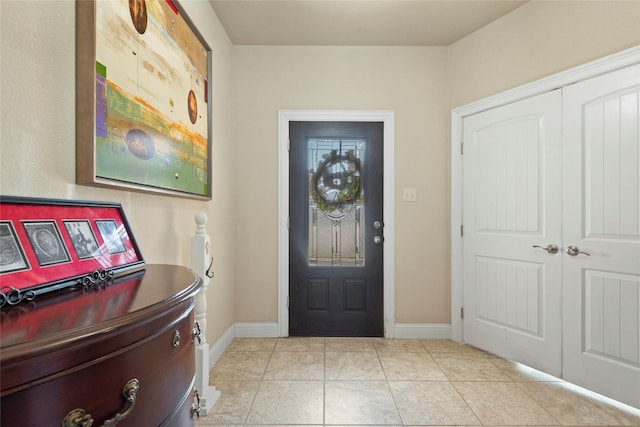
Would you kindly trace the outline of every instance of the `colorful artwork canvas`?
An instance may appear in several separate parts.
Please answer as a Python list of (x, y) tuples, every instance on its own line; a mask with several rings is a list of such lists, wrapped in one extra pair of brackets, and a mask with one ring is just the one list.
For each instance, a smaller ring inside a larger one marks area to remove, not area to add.
[[(171, 0), (95, 0), (94, 46), (95, 75), (95, 134), (93, 151), (94, 169), (90, 171), (90, 183), (128, 185), (139, 190), (176, 192), (180, 195), (210, 197), (210, 103), (209, 95), (210, 51), (176, 3)], [(80, 0), (76, 3), (81, 15), (87, 3)], [(86, 54), (79, 47), (79, 61), (86, 61)], [(79, 18), (78, 23), (80, 38), (84, 24)]]

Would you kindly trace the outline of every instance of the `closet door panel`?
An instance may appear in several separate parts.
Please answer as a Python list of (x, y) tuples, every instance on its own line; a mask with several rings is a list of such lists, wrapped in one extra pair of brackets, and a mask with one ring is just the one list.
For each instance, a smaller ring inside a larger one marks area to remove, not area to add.
[(465, 341), (480, 348), (556, 375), (561, 375), (561, 254), (543, 249), (550, 245), (561, 245), (561, 91), (557, 90), (528, 99), (473, 115), (464, 119), (464, 247), (463, 251), (465, 312), (464, 323)]
[(564, 89), (563, 106), (563, 295), (563, 375), (565, 379), (634, 406), (640, 407), (640, 112), (640, 66), (634, 66), (575, 84)]

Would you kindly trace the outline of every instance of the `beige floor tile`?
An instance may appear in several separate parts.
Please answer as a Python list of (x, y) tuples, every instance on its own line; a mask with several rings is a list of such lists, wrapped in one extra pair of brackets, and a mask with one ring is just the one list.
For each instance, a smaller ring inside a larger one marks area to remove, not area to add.
[(333, 352), (355, 351), (359, 352), (366, 351), (375, 351), (375, 346), (374, 344), (375, 340), (366, 338), (327, 338), (325, 341), (325, 350)]
[(437, 354), (432, 354), (432, 357), (445, 374), (450, 381), (509, 381), (508, 377), (504, 374), (492, 363), (487, 358), (470, 353), (439, 353)]
[(493, 356), (489, 357), (489, 359), (500, 371), (512, 381), (526, 381), (553, 382), (562, 381), (556, 377), (518, 363), (509, 361)]
[(612, 415), (621, 425), (628, 426), (640, 427), (640, 409), (635, 408), (624, 405), (625, 409), (621, 409), (615, 406), (603, 402), (603, 410)]
[(214, 383), (219, 380), (238, 380), (261, 379), (264, 374), (268, 363), (271, 356), (271, 352), (225, 352), (215, 365), (210, 375), (210, 381)]
[(323, 424), (323, 399), (324, 389), (322, 381), (263, 381), (258, 391), (246, 422), (248, 424)]
[(429, 339), (425, 340), (420, 340), (421, 343), (429, 353), (475, 353), (485, 355), (488, 353), (468, 345), (460, 343), (445, 339)]
[(218, 427), (244, 427), (244, 425), (236, 425), (222, 424), (216, 423), (204, 417), (200, 419), (196, 419), (195, 424), (196, 427), (209, 427), (213, 426)]
[(325, 381), (325, 424), (343, 424), (347, 425), (354, 424), (382, 424), (389, 425), (402, 423), (386, 381)]
[(260, 385), (260, 381), (215, 381), (215, 388), (221, 393), (220, 397), (207, 416), (201, 419), (202, 423), (209, 423), (209, 425), (241, 425), (245, 422), (255, 396)]
[(446, 381), (447, 377), (429, 354), (425, 353), (401, 352), (384, 352), (379, 355), (380, 361), (383, 367), (387, 380), (427, 380)]
[(447, 340), (428, 340), (365, 338), (236, 338), (210, 372), (210, 381), (222, 394), (208, 416), (195, 421), (197, 427), (294, 427), (374, 427), (390, 427), (436, 425), (441, 426), (498, 426), (502, 427), (527, 425), (546, 426), (640, 426), (640, 411), (627, 407), (614, 405), (608, 400), (589, 392), (575, 392), (578, 388), (546, 374), (466, 345)]
[(510, 382), (453, 382), (454, 386), (484, 425), (560, 425), (556, 420), (536, 402), (514, 383)]
[(273, 353), (270, 360), (264, 375), (264, 380), (324, 380), (324, 360), (325, 356), (323, 352), (289, 352), (282, 351)]
[(480, 425), (479, 421), (468, 406), (449, 382), (423, 381), (390, 381), (389, 384), (404, 425)]
[(376, 352), (348, 352), (344, 351), (338, 352), (331, 352), (327, 351), (325, 354), (325, 380), (385, 380), (385, 376)]
[(425, 348), (422, 345), (419, 340), (407, 339), (380, 339), (374, 341), (377, 352), (426, 352)]
[(282, 338), (278, 339), (276, 344), (275, 351), (324, 351), (325, 338), (323, 338), (289, 337), (291, 338)]
[(249, 351), (257, 351), (270, 352), (274, 350), (278, 338), (235, 338), (226, 350), (226, 352)]
[(561, 381), (556, 383), (517, 383), (523, 390), (560, 422), (565, 425), (640, 425), (640, 417), (633, 416), (605, 403), (592, 393), (585, 391), (580, 393), (577, 388)]

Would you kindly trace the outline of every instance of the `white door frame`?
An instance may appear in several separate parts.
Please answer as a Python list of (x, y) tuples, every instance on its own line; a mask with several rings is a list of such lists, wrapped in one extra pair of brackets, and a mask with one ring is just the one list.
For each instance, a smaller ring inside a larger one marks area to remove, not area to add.
[(640, 45), (545, 78), (452, 110), (451, 123), (451, 274), (451, 338), (456, 341), (464, 342), (463, 322), (461, 316), (464, 299), (463, 267), (462, 260), (463, 238), (461, 234), (463, 207), (462, 203), (463, 193), (463, 173), (461, 149), (463, 130), (463, 119), (467, 116), (524, 99), (580, 81), (624, 67), (640, 63)]
[(384, 248), (383, 269), (384, 332), (386, 338), (393, 338), (395, 329), (394, 240), (394, 112), (386, 110), (279, 110), (278, 175), (278, 336), (285, 337), (289, 335), (289, 312), (287, 303), (289, 295), (289, 232), (288, 227), (289, 205), (289, 121), (334, 121), (357, 122), (384, 122), (383, 137), (384, 168), (383, 187)]

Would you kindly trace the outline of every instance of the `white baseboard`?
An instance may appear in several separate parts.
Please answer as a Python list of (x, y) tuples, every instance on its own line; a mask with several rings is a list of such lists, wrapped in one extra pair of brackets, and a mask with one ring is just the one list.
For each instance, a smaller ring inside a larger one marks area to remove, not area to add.
[(224, 352), (232, 342), (235, 336), (235, 326), (233, 323), (216, 342), (210, 347), (209, 352), (209, 372), (220, 358)]
[[(434, 339), (449, 339), (451, 335), (451, 324), (411, 323), (395, 323), (394, 338)], [(277, 323), (268, 323), (255, 322), (251, 323), (235, 323), (235, 337), (253, 338), (266, 337), (279, 337), (279, 329)]]
[(268, 337), (278, 337), (278, 323), (257, 323), (238, 323), (232, 324), (218, 340), (209, 348), (209, 369), (210, 371), (231, 343), (235, 337), (249, 338)]
[(394, 338), (417, 339), (451, 339), (451, 324), (422, 323), (395, 323), (395, 331)]
[(235, 323), (235, 337), (252, 338), (279, 337), (279, 331), (278, 324), (274, 322), (273, 323), (267, 322), (254, 322), (250, 323)]

